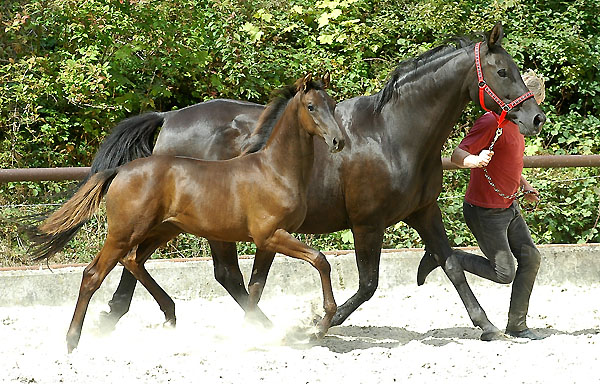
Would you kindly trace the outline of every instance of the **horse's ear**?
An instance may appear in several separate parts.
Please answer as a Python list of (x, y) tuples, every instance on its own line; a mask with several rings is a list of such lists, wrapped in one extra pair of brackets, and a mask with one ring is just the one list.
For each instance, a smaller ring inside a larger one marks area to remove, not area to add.
[(306, 92), (310, 83), (312, 80), (312, 75), (313, 74), (309, 73), (303, 78), (302, 85), (302, 91)]
[(501, 46), (501, 43), (504, 36), (502, 24), (501, 22), (498, 22), (492, 29), (489, 34), (487, 42), (487, 44), (489, 48), (493, 48), (495, 46)]
[(329, 88), (330, 84), (330, 72), (326, 72), (322, 79), (323, 80), (324, 88)]

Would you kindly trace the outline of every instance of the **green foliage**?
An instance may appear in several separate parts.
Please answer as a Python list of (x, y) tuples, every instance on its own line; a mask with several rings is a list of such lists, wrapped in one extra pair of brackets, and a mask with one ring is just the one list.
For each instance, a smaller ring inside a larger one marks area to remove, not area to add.
[[(527, 154), (593, 154), (599, 152), (600, 100), (600, 14), (596, 0), (552, 1), (527, 0), (383, 1), (357, 0), (221, 0), (87, 0), (5, 0), (0, 6), (0, 166), (8, 167), (88, 166), (100, 143), (118, 121), (148, 110), (170, 110), (217, 97), (265, 102), (272, 90), (308, 72), (333, 72), (334, 96), (339, 100), (379, 91), (388, 74), (400, 61), (443, 43), (447, 37), (489, 29), (496, 21), (503, 21), (506, 37), (503, 44), (521, 68), (534, 68), (546, 78), (547, 96), (544, 108), (550, 118), (541, 135), (527, 140)], [(528, 170), (534, 185), (545, 195), (537, 212), (526, 215), (535, 238), (540, 243), (598, 241), (597, 220), (598, 215), (597, 170), (593, 169)], [(451, 242), (456, 245), (473, 245), (474, 241), (462, 220), (461, 203), (468, 175), (467, 171), (446, 172), (440, 203)], [(0, 202), (13, 205), (17, 200), (43, 201), (63, 186), (55, 183), (13, 183), (0, 185)], [(386, 247), (421, 246), (418, 234), (401, 223), (389, 228), (384, 239)], [(303, 239), (321, 248), (352, 248), (351, 232), (345, 231), (328, 236), (309, 236)], [(445, 147), (444, 156), (449, 154), (481, 110), (470, 104)], [(176, 244), (194, 253), (207, 251), (206, 244), (182, 237)], [(244, 244), (240, 252), (253, 252), (252, 245)]]

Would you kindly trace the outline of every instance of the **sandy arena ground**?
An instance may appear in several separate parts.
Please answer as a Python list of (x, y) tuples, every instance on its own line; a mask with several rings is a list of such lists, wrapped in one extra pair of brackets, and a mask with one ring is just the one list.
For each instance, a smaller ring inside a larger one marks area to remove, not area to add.
[[(99, 312), (108, 308), (101, 305), (90, 305), (79, 348), (70, 355), (66, 353), (65, 335), (75, 303), (62, 306), (0, 307), (0, 382), (15, 383), (322, 383), (506, 383), (589, 383), (600, 381), (600, 287), (536, 286), (531, 303), (529, 325), (548, 337), (540, 341), (478, 341), (479, 331), (473, 328), (455, 291), (449, 283), (445, 285), (405, 286), (379, 292), (348, 319), (343, 326), (332, 328), (325, 339), (310, 343), (303, 334), (314, 310), (320, 314), (320, 295), (279, 295), (263, 299), (260, 306), (276, 325), (272, 330), (264, 330), (245, 323), (242, 312), (229, 297), (206, 300), (176, 301), (178, 320), (177, 329), (162, 328), (162, 315), (155, 302), (137, 300), (112, 334), (102, 336), (95, 332)], [(510, 290), (508, 286), (491, 285), (474, 285), (474, 290), (492, 322), (501, 328), (505, 326)], [(352, 292), (335, 292), (338, 303), (343, 302)]]

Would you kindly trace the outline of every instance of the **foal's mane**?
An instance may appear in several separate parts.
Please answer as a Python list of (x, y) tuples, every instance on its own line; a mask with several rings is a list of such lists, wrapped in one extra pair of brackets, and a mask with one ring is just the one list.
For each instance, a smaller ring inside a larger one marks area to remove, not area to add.
[(410, 58), (402, 61), (390, 75), (390, 77), (383, 89), (377, 95), (377, 99), (375, 105), (375, 113), (380, 113), (383, 107), (393, 98), (398, 96), (398, 90), (401, 85), (409, 81), (413, 80), (415, 76), (419, 74), (419, 69), (428, 63), (443, 57), (459, 49), (469, 46), (475, 42), (474, 39), (480, 40), (483, 39), (483, 33), (475, 34), (473, 38), (463, 36), (459, 36), (448, 38), (444, 44), (433, 48), (427, 51), (415, 58)]
[[(259, 117), (254, 129), (247, 142), (241, 156), (249, 153), (253, 153), (258, 151), (264, 147), (269, 138), (272, 133), (273, 129), (286, 108), (290, 100), (294, 97), (301, 87), (303, 79), (299, 79), (293, 84), (285, 86), (272, 92), (270, 97), (270, 101), (267, 105), (265, 110)], [(312, 89), (319, 90), (325, 89), (322, 80), (312, 80), (306, 83), (305, 93)]]

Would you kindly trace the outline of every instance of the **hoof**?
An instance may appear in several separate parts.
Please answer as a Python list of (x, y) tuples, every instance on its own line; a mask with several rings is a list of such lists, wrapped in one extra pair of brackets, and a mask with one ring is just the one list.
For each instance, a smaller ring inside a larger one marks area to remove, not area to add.
[(269, 329), (273, 328), (273, 324), (272, 321), (261, 312), (247, 312), (245, 316), (245, 320), (251, 324), (261, 326), (267, 329)]
[(427, 276), (435, 269), (439, 266), (437, 261), (432, 254), (426, 251), (419, 264), (417, 274), (417, 283), (419, 287), (424, 284)]
[(480, 340), (485, 341), (506, 341), (510, 340), (508, 336), (500, 331), (490, 331), (488, 332), (483, 332), (480, 337)]
[(67, 350), (69, 354), (76, 348), (77, 348), (79, 341), (80, 338), (80, 334), (68, 334), (66, 339), (67, 343)]
[(167, 320), (163, 323), (163, 327), (165, 328), (169, 328), (173, 329), (176, 328), (176, 319), (174, 318), (172, 319)]
[(314, 332), (315, 333), (310, 334), (309, 339), (310, 342), (314, 342), (323, 339), (326, 333), (326, 332), (320, 329), (319, 329)]
[(331, 326), (331, 317), (328, 318), (315, 314), (311, 321), (312, 326), (315, 331), (310, 336), (311, 341), (315, 341), (323, 338)]
[(545, 338), (546, 337), (532, 331), (531, 329), (527, 328), (527, 329), (520, 331), (513, 331), (507, 330), (506, 333), (508, 335), (515, 338), (519, 338), (533, 340), (541, 340)]
[(105, 311), (101, 311), (99, 315), (98, 324), (98, 328), (100, 332), (105, 333), (109, 333), (115, 330), (116, 326), (117, 323), (119, 319), (115, 319), (113, 315), (111, 315), (111, 313)]
[(315, 314), (312, 319), (311, 321), (311, 325), (313, 326), (320, 327), (322, 323), (324, 318), (321, 316), (317, 314)]

